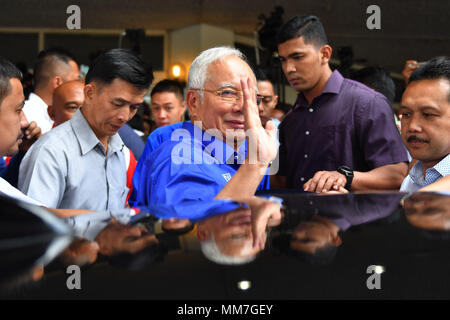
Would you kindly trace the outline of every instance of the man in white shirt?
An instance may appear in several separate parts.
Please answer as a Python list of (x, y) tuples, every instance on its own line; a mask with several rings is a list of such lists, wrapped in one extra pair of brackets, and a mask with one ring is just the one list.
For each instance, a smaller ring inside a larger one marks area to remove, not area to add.
[(40, 53), (34, 68), (34, 76), (35, 88), (33, 93), (31, 93), (23, 108), (26, 118), (29, 122), (35, 121), (41, 129), (43, 134), (49, 131), (53, 125), (53, 121), (50, 117), (47, 111), (48, 106), (52, 101), (52, 96), (55, 89), (64, 82), (75, 80), (79, 80), (80, 72), (77, 64), (70, 54), (59, 49), (49, 49)]
[(424, 187), (434, 183), (450, 174), (450, 57), (438, 57), (430, 60), (424, 65), (414, 71), (409, 78), (409, 83), (403, 95), (399, 110), (401, 117), (401, 127), (402, 139), (413, 159), (419, 160), (412, 168), (402, 184), (400, 191), (414, 192)]

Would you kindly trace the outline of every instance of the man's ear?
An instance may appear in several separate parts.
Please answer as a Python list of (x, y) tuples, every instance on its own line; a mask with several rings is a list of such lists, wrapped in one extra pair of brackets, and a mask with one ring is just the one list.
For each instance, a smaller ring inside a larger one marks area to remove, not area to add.
[(274, 108), (275, 108), (278, 102), (278, 95), (274, 95), (274, 106), (275, 104)]
[(198, 224), (197, 229), (197, 237), (199, 241), (206, 241), (210, 239), (210, 232), (205, 229), (202, 224)]
[(53, 105), (48, 105), (47, 111), (49, 116), (53, 121), (54, 119), (54, 110), (52, 106)]
[(84, 93), (85, 101), (87, 102), (91, 101), (96, 93), (97, 89), (96, 84), (92, 82), (90, 83), (85, 85), (83, 91), (84, 89)]
[(193, 90), (188, 90), (187, 94), (186, 95), (186, 101), (189, 113), (191, 116), (192, 117), (196, 118), (197, 117), (198, 109), (200, 105), (200, 100), (201, 98), (197, 91)]
[(60, 76), (56, 76), (52, 78), (51, 83), (53, 89), (55, 89), (61, 85), (62, 83), (63, 85), (63, 80)]
[(322, 64), (328, 64), (330, 59), (331, 59), (332, 53), (332, 49), (329, 45), (325, 45), (321, 47), (320, 51), (320, 55)]

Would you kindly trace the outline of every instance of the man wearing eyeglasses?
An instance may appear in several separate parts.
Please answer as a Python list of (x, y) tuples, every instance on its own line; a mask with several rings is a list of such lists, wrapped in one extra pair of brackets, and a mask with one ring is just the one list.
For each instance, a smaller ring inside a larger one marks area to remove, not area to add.
[(261, 69), (255, 70), (255, 75), (257, 80), (258, 96), (261, 101), (259, 105), (259, 113), (263, 127), (269, 119), (275, 123), (276, 127), (281, 123), (278, 119), (272, 117), (272, 113), (276, 106), (278, 101), (278, 95), (275, 94), (272, 82), (269, 79), (266, 73)]
[(265, 173), (271, 161), (275, 158), (277, 152), (275, 124), (269, 120), (263, 128), (259, 115), (254, 74), (240, 51), (226, 47), (220, 47), (205, 50), (193, 62), (189, 72), (186, 99), (192, 121), (183, 123), (182, 128), (174, 131), (170, 140), (165, 141), (146, 158), (139, 163), (139, 175), (133, 179), (133, 186), (136, 192), (135, 197), (129, 202), (134, 206), (142, 206), (158, 204), (172, 204), (184, 201), (223, 199), (240, 199), (253, 196), (256, 190), (267, 186)]

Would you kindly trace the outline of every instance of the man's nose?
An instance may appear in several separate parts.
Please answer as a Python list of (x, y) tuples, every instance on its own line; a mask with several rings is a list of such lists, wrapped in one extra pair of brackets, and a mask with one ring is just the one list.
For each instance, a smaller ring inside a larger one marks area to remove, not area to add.
[(421, 132), (422, 130), (421, 124), (420, 121), (417, 116), (412, 116), (408, 124), (408, 131), (411, 132)]
[(128, 109), (130, 108), (121, 108), (121, 109), (118, 114), (118, 116), (117, 118), (122, 122), (126, 122), (130, 120), (132, 116), (132, 112)]
[(295, 64), (288, 59), (285, 63), (286, 74), (287, 73), (294, 72), (296, 71)]
[(159, 113), (159, 118), (162, 119), (166, 118), (167, 116), (167, 112), (165, 110), (161, 110)]
[(235, 100), (235, 102), (233, 104), (233, 109), (232, 107), (233, 112), (241, 112), (243, 108), (244, 102), (244, 97), (242, 94), (239, 99)]
[(23, 111), (21, 111), (20, 116), (20, 121), (21, 129), (28, 127), (29, 124), (27, 120)]

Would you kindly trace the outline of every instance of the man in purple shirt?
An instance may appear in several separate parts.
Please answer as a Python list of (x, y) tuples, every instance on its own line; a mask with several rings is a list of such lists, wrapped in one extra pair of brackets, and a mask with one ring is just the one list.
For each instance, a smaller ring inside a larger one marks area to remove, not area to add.
[(345, 78), (337, 71), (332, 71), (329, 66), (332, 50), (328, 43), (322, 24), (316, 16), (296, 16), (282, 27), (277, 36), (278, 50), (283, 70), (290, 84), (299, 94), (294, 106), (280, 125), (280, 169), (274, 187), (300, 188), (306, 191), (319, 192), (353, 190), (398, 189), (407, 172), (407, 156), (394, 121), (393, 112), (388, 100), (382, 95), (357, 82)]

